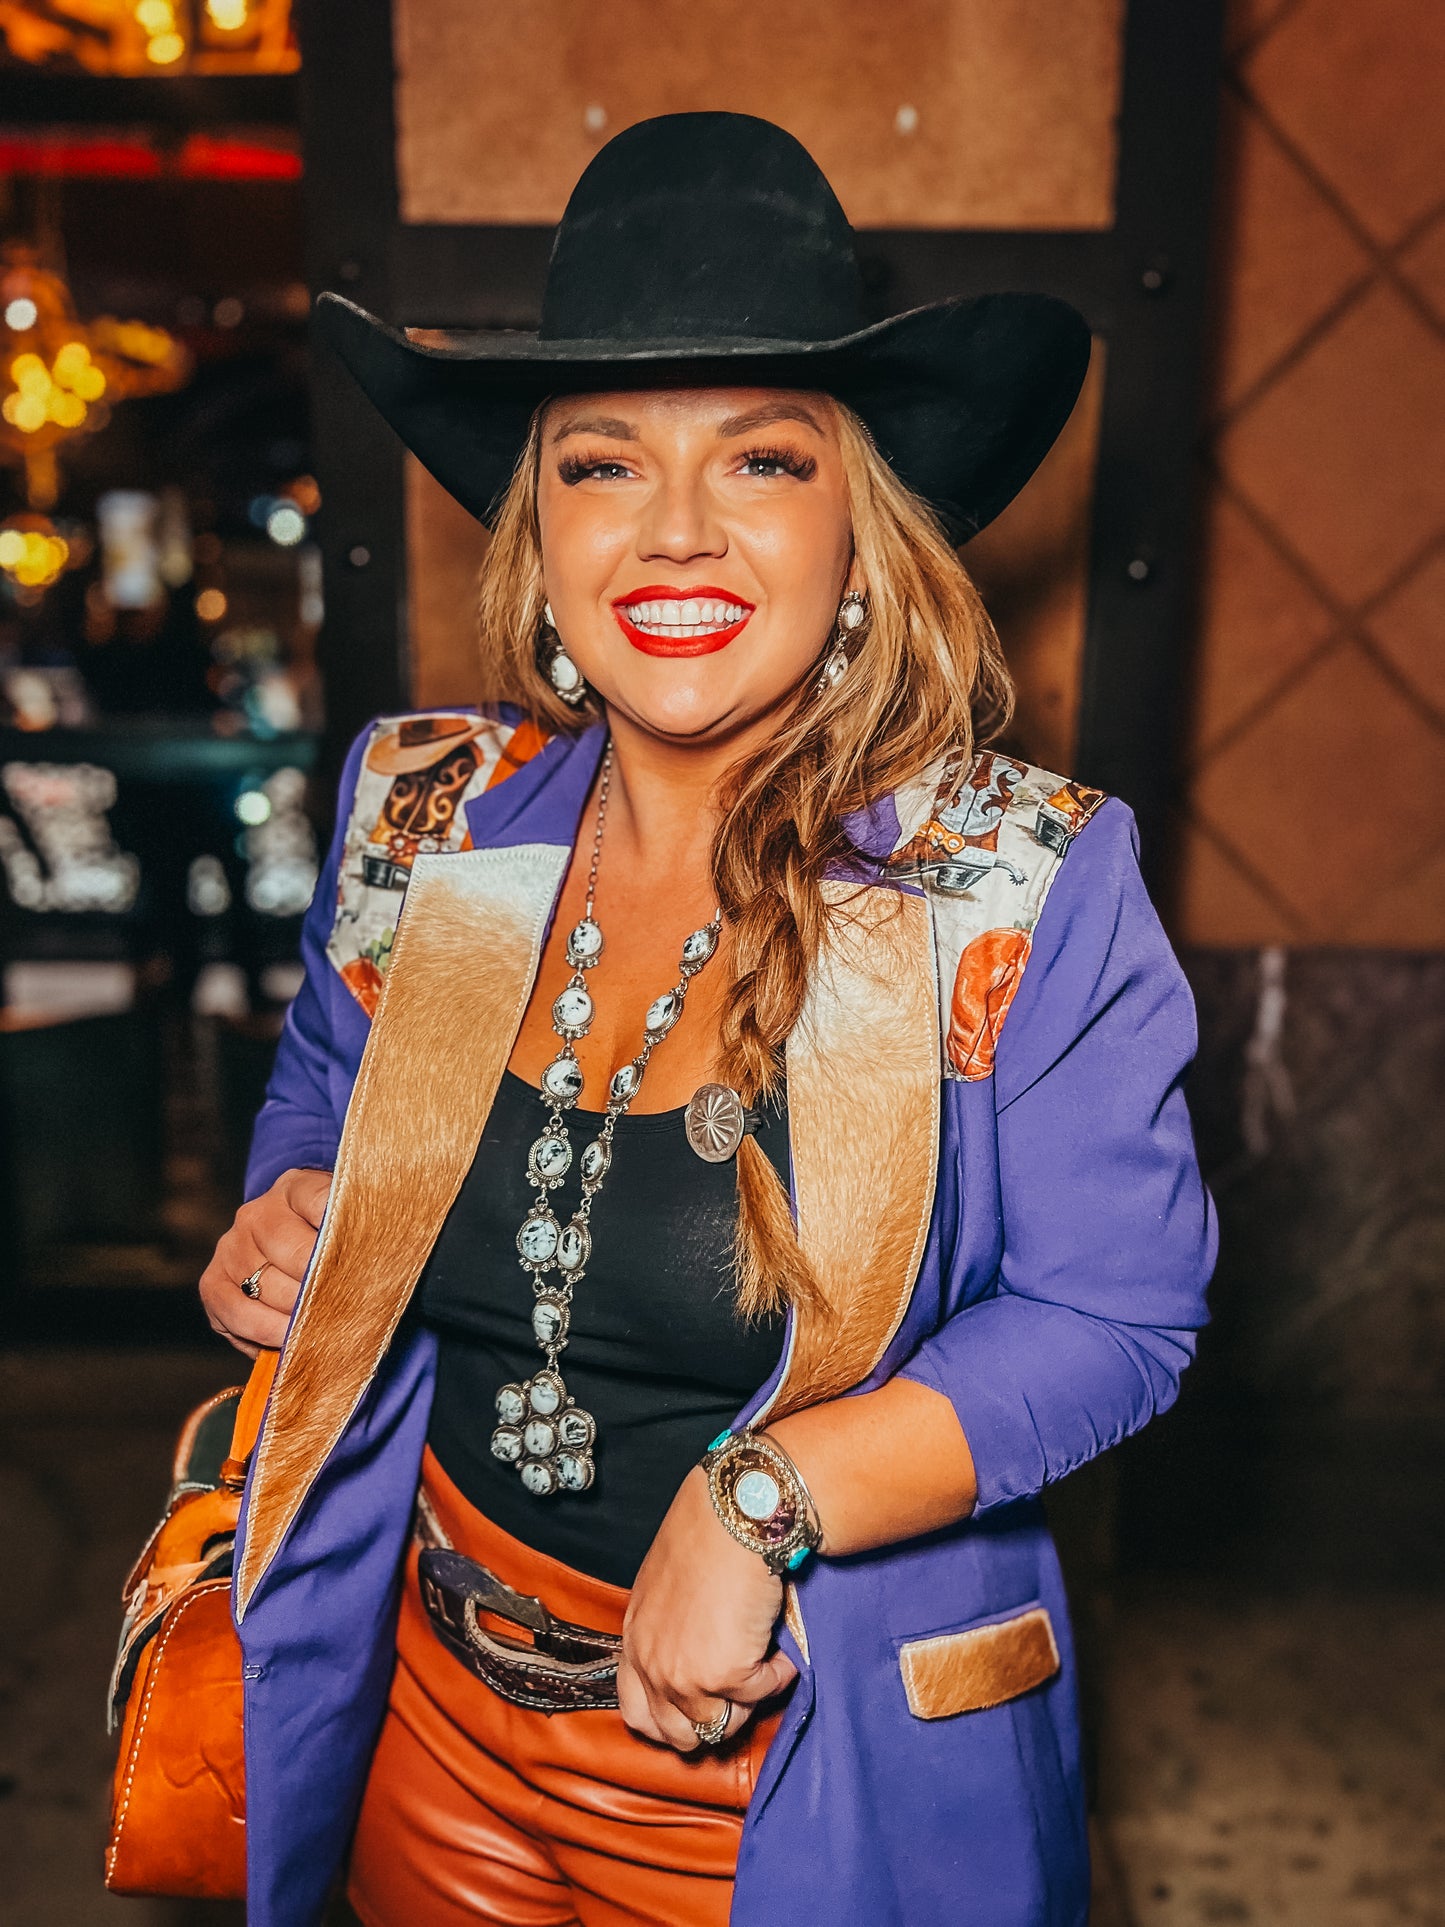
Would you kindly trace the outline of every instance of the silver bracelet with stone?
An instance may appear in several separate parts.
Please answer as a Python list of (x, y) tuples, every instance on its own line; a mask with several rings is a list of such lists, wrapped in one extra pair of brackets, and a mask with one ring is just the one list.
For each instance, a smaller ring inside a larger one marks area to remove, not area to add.
[(783, 1449), (764, 1433), (747, 1430), (725, 1432), (712, 1442), (702, 1460), (712, 1504), (727, 1532), (747, 1549), (758, 1554), (778, 1578), (796, 1571), (821, 1542), (822, 1532), (814, 1501), (797, 1467)]

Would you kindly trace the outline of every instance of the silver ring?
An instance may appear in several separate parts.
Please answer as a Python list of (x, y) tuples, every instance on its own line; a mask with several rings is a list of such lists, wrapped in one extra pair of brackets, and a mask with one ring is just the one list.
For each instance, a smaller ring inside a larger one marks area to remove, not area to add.
[(724, 1700), (721, 1712), (709, 1722), (691, 1722), (694, 1731), (701, 1745), (708, 1746), (717, 1745), (725, 1738), (733, 1709), (733, 1703), (729, 1700)]
[(239, 1283), (239, 1289), (244, 1296), (253, 1301), (261, 1299), (260, 1279), (268, 1266), (264, 1263)]

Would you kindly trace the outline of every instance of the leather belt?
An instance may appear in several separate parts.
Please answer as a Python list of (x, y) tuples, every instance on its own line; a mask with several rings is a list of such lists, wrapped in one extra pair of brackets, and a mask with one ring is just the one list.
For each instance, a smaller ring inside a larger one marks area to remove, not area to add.
[[(420, 1594), (437, 1637), (464, 1665), (502, 1698), (517, 1706), (547, 1713), (617, 1707), (616, 1676), (622, 1638), (556, 1618), (538, 1598), (515, 1592), (486, 1568), (446, 1545), (428, 1505), (419, 1506), (418, 1533), (424, 1547), (419, 1556)], [(513, 1631), (500, 1632), (483, 1622), (488, 1619), (502, 1622)]]

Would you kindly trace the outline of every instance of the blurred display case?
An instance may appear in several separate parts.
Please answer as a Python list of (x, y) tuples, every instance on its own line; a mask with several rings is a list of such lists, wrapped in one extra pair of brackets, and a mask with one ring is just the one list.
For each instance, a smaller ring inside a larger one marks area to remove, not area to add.
[(194, 1314), (189, 1288), (238, 1196), (246, 1136), (267, 1075), (284, 1006), (296, 987), (300, 921), (315, 882), (319, 846), (304, 804), (318, 738), (298, 731), (261, 741), (141, 719), (89, 730), (0, 731), (0, 1198), (4, 1205), (0, 1271), (12, 1332), (67, 1330), (96, 1338), (115, 1328), (172, 1330), (179, 1315), (172, 1287), (186, 1288), (186, 1319)]

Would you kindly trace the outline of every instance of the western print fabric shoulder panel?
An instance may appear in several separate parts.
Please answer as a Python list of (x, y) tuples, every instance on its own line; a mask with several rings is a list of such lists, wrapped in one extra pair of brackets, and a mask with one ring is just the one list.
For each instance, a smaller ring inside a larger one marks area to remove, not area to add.
[(335, 915), (326, 954), (368, 1017), (375, 1015), (406, 887), (417, 855), (469, 849), (465, 805), (534, 756), (547, 740), (530, 722), (513, 724), (472, 712), (446, 711), (382, 718), (374, 724), (362, 758), (345, 835)]
[(933, 923), (945, 1076), (969, 1082), (992, 1075), (998, 1037), (1031, 952), (1032, 934), (1057, 871), (1074, 838), (1106, 799), (1103, 793), (991, 750), (967, 758), (956, 752), (896, 798), (902, 834), (886, 868), (896, 879), (921, 883), (929, 898)]

